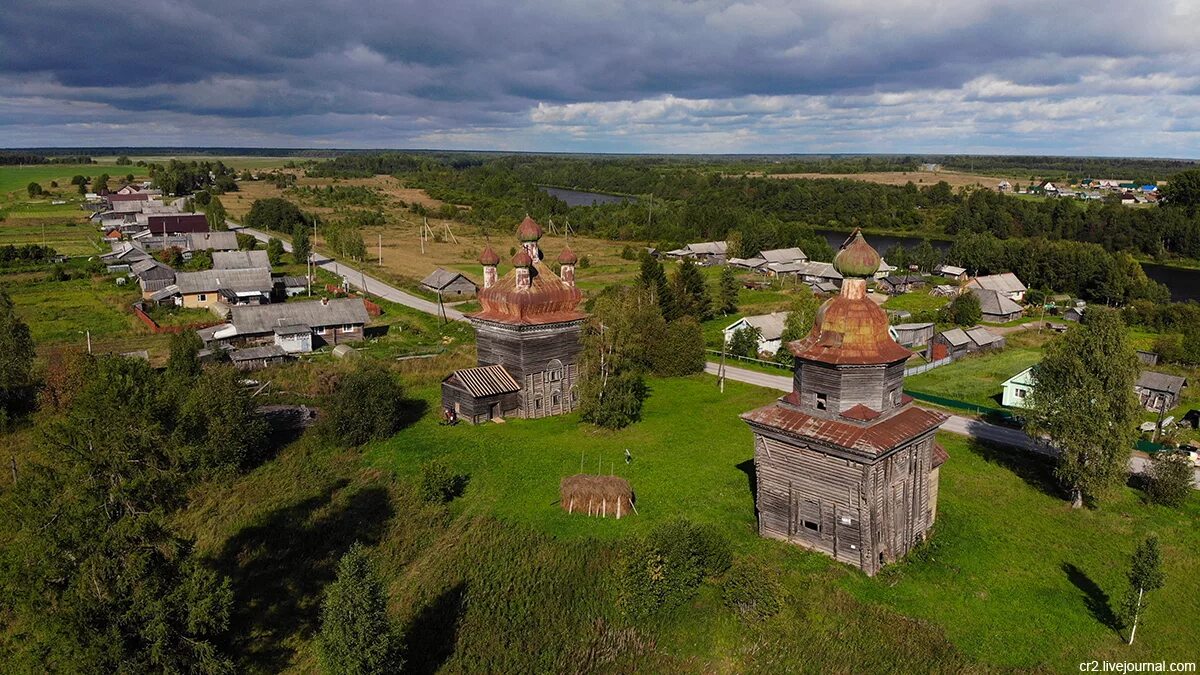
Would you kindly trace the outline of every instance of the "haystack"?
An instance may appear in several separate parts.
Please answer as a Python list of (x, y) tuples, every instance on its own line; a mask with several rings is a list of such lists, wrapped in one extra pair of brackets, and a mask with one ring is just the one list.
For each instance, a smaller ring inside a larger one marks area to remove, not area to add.
[(590, 516), (598, 516), (603, 517), (614, 516), (618, 519), (631, 512), (636, 513), (633, 492), (627, 480), (614, 476), (578, 474), (562, 478), (560, 487), (561, 507), (571, 513), (585, 513)]

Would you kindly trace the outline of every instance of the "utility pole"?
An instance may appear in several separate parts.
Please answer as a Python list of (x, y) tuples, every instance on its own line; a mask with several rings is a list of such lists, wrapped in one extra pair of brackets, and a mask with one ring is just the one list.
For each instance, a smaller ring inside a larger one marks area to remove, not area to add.
[(382, 257), (382, 236), (381, 232), (378, 236), (378, 252), (379, 264), (381, 267), (383, 262)]

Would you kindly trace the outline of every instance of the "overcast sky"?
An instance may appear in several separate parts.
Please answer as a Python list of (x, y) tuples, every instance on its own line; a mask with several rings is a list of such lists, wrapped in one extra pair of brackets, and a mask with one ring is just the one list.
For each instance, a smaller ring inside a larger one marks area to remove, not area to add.
[(622, 152), (883, 152), (1020, 153), (1200, 157), (1200, 1), (982, 1), (970, 0), (659, 2), (652, 0), (425, 0), (295, 0), (283, 4), (236, 0), (105, 2), (82, 0), (7, 0), (0, 15), (0, 147), (138, 145), (434, 148)]

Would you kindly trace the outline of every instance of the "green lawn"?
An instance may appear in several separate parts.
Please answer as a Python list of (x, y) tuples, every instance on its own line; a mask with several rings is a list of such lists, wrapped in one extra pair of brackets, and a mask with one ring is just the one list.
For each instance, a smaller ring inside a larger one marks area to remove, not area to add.
[[(598, 431), (573, 416), (478, 426), (439, 427), (437, 379), (427, 378), (410, 394), (426, 408), (421, 418), (392, 438), (357, 451), (341, 451), (308, 436), (248, 475), (197, 489), (193, 505), (177, 519), (220, 570), (232, 575), (236, 601), (232, 627), (240, 671), (314, 670), (314, 636), (321, 592), (338, 557), (354, 539), (369, 544), (389, 591), (391, 612), (414, 648), (408, 663), (420, 672), (482, 670), (514, 672), (592, 670), (659, 672), (973, 672), (1000, 669), (1072, 671), (1084, 660), (1187, 660), (1194, 657), (1195, 598), (1200, 591), (1200, 498), (1179, 511), (1143, 505), (1134, 490), (1124, 489), (1096, 510), (1074, 511), (1047, 487), (1050, 468), (1037, 462), (971, 445), (963, 437), (939, 436), (951, 457), (941, 472), (939, 517), (933, 545), (873, 579), (816, 553), (757, 536), (751, 485), (752, 436), (736, 414), (771, 401), (776, 393), (732, 382), (721, 395), (710, 376), (652, 381), (642, 421), (620, 432)], [(616, 611), (615, 567), (626, 541), (662, 521), (681, 515), (717, 527), (730, 539), (737, 557), (752, 557), (780, 573), (785, 595), (783, 613), (767, 622), (743, 622), (722, 605), (716, 581), (706, 582), (691, 603), (643, 622), (629, 622)], [(1132, 649), (1109, 626), (1108, 610), (1122, 593), (1125, 560), (1137, 540), (1151, 530), (1163, 537), (1168, 587), (1157, 593)], [(638, 497), (638, 514), (618, 521), (567, 515), (557, 504), (559, 479), (581, 468), (629, 477)], [(410, 487), (422, 462), (435, 457), (470, 477), (465, 493), (446, 508), (421, 504)], [(623, 645), (605, 669), (583, 656), (614, 642)]]
[(87, 165), (48, 164), (40, 165), (6, 166), (0, 167), (0, 195), (20, 190), (22, 198), (26, 196), (25, 189), (30, 182), (43, 183), (43, 187), (49, 189), (49, 181), (57, 181), (62, 189), (74, 188), (70, 184), (70, 180), (74, 175), (97, 176), (103, 173), (107, 173), (114, 177), (123, 176), (131, 172), (137, 175), (143, 175), (145, 171), (144, 167), (118, 167), (114, 165), (101, 165), (97, 164)]
[(34, 340), (39, 346), (67, 342), (82, 344), (84, 339), (83, 331), (90, 331), (94, 341), (122, 336), (149, 332), (137, 323), (130, 310), (129, 306), (141, 296), (136, 283), (118, 287), (111, 278), (101, 277), (54, 281), (46, 280), (42, 272), (28, 275), (21, 275), (21, 281), (12, 281), (11, 276), (0, 279), (16, 305), (19, 315), (29, 324)]
[(106, 244), (103, 249), (99, 248), (100, 233), (91, 225), (77, 220), (72, 222), (68, 219), (20, 219), (10, 217), (0, 223), (0, 245), (44, 244), (53, 248), (59, 253), (66, 255), (92, 255), (109, 250)]
[(1041, 347), (1032, 340), (1023, 340), (1028, 337), (1010, 333), (1009, 344), (1004, 350), (976, 353), (954, 362), (905, 379), (905, 388), (911, 390), (954, 399), (986, 407), (999, 408), (1003, 381), (1041, 360)]
[(911, 292), (892, 296), (882, 305), (887, 310), (908, 311), (914, 314), (919, 312), (936, 311), (949, 302), (948, 298), (931, 295), (930, 289), (926, 288)]

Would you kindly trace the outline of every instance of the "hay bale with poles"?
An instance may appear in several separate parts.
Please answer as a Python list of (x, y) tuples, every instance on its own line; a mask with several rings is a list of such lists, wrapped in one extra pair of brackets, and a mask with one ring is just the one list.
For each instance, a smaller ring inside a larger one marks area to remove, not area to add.
[(618, 518), (637, 512), (634, 503), (634, 494), (628, 481), (621, 477), (598, 475), (578, 474), (562, 478), (560, 486), (560, 506), (569, 513), (585, 513), (590, 516), (608, 517), (612, 516)]

